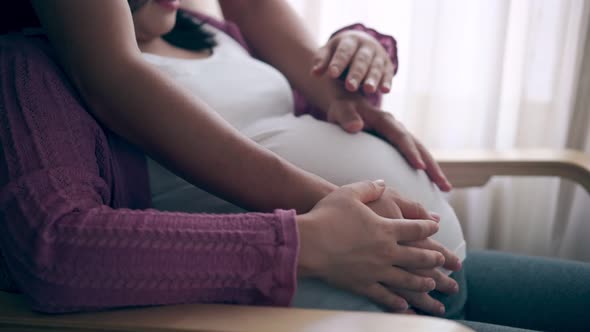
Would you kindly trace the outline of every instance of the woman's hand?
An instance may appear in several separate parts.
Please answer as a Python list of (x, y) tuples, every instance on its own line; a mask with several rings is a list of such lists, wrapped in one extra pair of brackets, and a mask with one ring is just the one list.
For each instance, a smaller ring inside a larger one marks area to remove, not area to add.
[[(426, 292), (420, 292), (410, 291), (403, 289), (389, 289), (398, 295), (402, 296), (412, 307), (433, 315), (438, 315), (442, 316), (445, 312), (445, 307), (441, 302), (436, 300)], [(456, 281), (438, 269), (410, 269), (409, 272), (426, 277), (432, 278), (436, 284), (436, 290), (445, 294), (456, 294), (459, 290), (459, 286)], [(447, 249), (435, 241), (430, 239), (420, 241), (407, 243), (404, 243), (404, 245), (420, 248), (433, 250), (441, 252), (445, 257), (445, 264), (443, 267), (449, 270), (456, 271), (461, 270), (461, 263), (459, 259)]]
[[(366, 204), (374, 212), (380, 216), (390, 219), (405, 219), (432, 220), (436, 222), (440, 222), (440, 216), (432, 212), (428, 212), (420, 203), (403, 198), (399, 193), (390, 187), (386, 187), (380, 198), (371, 202)], [(445, 260), (443, 268), (453, 271), (457, 271), (461, 269), (461, 263), (459, 258), (453, 253), (436, 241), (431, 239), (425, 239), (420, 241), (406, 242), (401, 243), (407, 246), (437, 251), (444, 255)], [(450, 281), (448, 280), (441, 280), (442, 281)]]
[(412, 167), (424, 170), (432, 181), (443, 191), (450, 191), (452, 186), (443, 173), (439, 166), (425, 146), (420, 142), (389, 112), (383, 111), (373, 106), (361, 96), (348, 94), (333, 99), (327, 111), (326, 116), (327, 121), (338, 125), (351, 134), (363, 130), (373, 132), (387, 141), (399, 151), (406, 159)]
[(316, 277), (336, 286), (364, 295), (376, 302), (384, 305), (393, 310), (404, 310), (408, 308), (408, 302), (389, 289), (402, 290), (410, 292), (425, 293), (434, 289), (436, 285), (433, 278), (411, 273), (406, 270), (431, 270), (444, 264), (444, 258), (441, 253), (433, 250), (407, 246), (399, 243), (423, 241), (438, 231), (438, 224), (431, 220), (409, 220), (391, 219), (378, 216), (366, 204), (379, 199), (385, 190), (383, 181), (371, 182), (367, 181), (341, 187), (323, 199), (308, 213), (298, 217), (298, 222), (300, 237), (299, 275)]
[[(439, 222), (441, 217), (429, 212), (419, 203), (405, 199), (400, 194), (388, 186), (380, 198), (367, 204), (373, 211), (381, 216), (393, 219), (429, 219)], [(440, 315), (444, 314), (444, 308), (443, 304), (433, 298), (426, 292), (419, 292), (400, 289), (390, 288), (391, 291), (405, 299), (412, 307), (434, 315)], [(417, 248), (431, 250), (440, 252), (444, 256), (445, 260), (443, 268), (453, 271), (457, 271), (461, 269), (461, 263), (459, 259), (456, 255), (436, 241), (429, 238), (423, 240), (407, 242), (399, 242), (399, 244), (406, 245), (410, 249)], [(458, 284), (446, 274), (435, 268), (429, 269), (409, 269), (408, 272), (425, 277), (432, 278), (435, 282), (437, 291), (447, 294), (454, 294), (458, 292), (459, 288)]]
[(317, 52), (315, 56), (312, 72), (317, 75), (322, 75), (327, 71), (331, 78), (337, 78), (346, 72), (344, 80), (346, 89), (351, 92), (355, 92), (362, 88), (365, 93), (374, 93), (379, 90), (384, 93), (389, 92), (396, 69), (391, 61), (387, 52), (377, 40), (365, 32), (352, 30), (347, 30), (339, 33), (332, 37), (325, 46), (321, 47)]

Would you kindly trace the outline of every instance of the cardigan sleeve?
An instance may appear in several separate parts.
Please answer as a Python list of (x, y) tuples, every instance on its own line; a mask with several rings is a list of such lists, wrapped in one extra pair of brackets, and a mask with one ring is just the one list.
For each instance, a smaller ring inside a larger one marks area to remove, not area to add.
[(223, 215), (177, 213), (152, 210), (135, 210), (112, 207), (112, 184), (109, 177), (110, 158), (104, 132), (84, 110), (59, 68), (43, 53), (25, 43), (12, 43), (0, 40), (0, 215), (0, 256), (6, 272), (35, 309), (44, 312), (67, 312), (129, 306), (141, 306), (186, 303), (231, 303), (285, 306), (289, 304), (294, 291), (298, 240), (294, 211), (277, 210), (273, 213), (254, 213)]
[[(345, 27), (344, 27), (334, 32), (330, 38), (342, 31), (349, 30), (356, 30), (366, 32), (377, 40), (381, 44), (388, 54), (391, 61), (395, 68), (395, 72), (396, 74), (398, 69), (397, 42), (393, 36), (381, 33), (360, 23), (356, 23)], [(321, 120), (325, 120), (324, 113), (319, 111), (317, 108), (309, 103), (302, 94), (295, 90), (294, 91), (295, 115), (299, 116), (305, 114), (309, 114)], [(381, 106), (382, 94), (379, 90), (378, 92), (365, 96), (373, 106)]]

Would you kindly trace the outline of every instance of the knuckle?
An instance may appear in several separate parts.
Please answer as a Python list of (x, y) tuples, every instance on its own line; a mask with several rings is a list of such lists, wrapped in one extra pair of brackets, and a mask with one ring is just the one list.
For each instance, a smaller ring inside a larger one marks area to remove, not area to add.
[(377, 68), (373, 67), (369, 72), (369, 76), (376, 77), (378, 77), (381, 73), (381, 71)]
[(366, 53), (368, 52), (359, 51), (356, 55), (356, 61), (365, 63), (369, 61), (370, 55)]
[(378, 115), (382, 120), (396, 122), (395, 117), (389, 112), (382, 111), (378, 111)]
[(368, 180), (364, 180), (363, 182), (362, 180), (363, 185), (367, 187), (371, 190), (376, 190), (378, 189), (376, 184), (372, 181)]
[(429, 241), (428, 244), (428, 248), (442, 253), (443, 255), (448, 256), (450, 253), (450, 251), (439, 243), (434, 241)]
[(337, 63), (338, 65), (346, 62), (349, 58), (346, 54), (342, 52), (337, 52), (339, 53), (334, 54), (332, 64), (336, 65)]
[(389, 243), (385, 244), (381, 246), (381, 251), (382, 255), (387, 262), (389, 264), (394, 261), (395, 261), (397, 256), (397, 252), (396, 248)]
[(422, 222), (416, 222), (415, 225), (415, 235), (421, 239), (426, 238), (429, 234), (429, 229), (428, 224), (426, 224)]
[(408, 285), (408, 287), (416, 288), (416, 285), (418, 277), (410, 274), (404, 274), (401, 279), (400, 281), (402, 285)]
[(351, 68), (351, 72), (359, 74), (362, 74), (366, 72), (368, 68), (368, 66), (366, 62), (362, 61), (355, 61), (354, 64), (353, 68)]
[(349, 199), (357, 193), (355, 189), (351, 187), (347, 186), (345, 186), (340, 188), (340, 193), (345, 197), (348, 199)]
[(426, 209), (425, 208), (421, 203), (415, 202), (414, 203), (414, 209), (416, 213), (416, 214), (420, 215), (424, 215), (426, 213)]
[(356, 68), (355, 69), (357, 70), (354, 70), (350, 71), (349, 76), (349, 78), (359, 80), (362, 76), (362, 72)]
[(384, 68), (383, 61), (381, 58), (375, 58), (373, 61), (372, 66), (374, 70), (383, 71)]
[(418, 235), (420, 231), (420, 226), (417, 222), (413, 221), (405, 221), (405, 224), (403, 224), (407, 231), (409, 237), (413, 239), (414, 239), (418, 238)]
[(418, 261), (420, 265), (425, 266), (427, 266), (434, 265), (432, 264), (434, 260), (431, 255), (424, 251), (420, 251), (420, 252), (417, 256), (416, 260)]
[(417, 276), (413, 276), (412, 278), (411, 276), (411, 282), (408, 284), (411, 285), (412, 289), (418, 291), (426, 291), (430, 289), (429, 284), (429, 282), (427, 278)]

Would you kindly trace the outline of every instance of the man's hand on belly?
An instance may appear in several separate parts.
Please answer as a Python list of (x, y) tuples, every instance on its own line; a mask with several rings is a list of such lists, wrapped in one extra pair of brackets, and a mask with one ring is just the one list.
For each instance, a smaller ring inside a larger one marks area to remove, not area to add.
[(338, 125), (348, 132), (353, 134), (363, 130), (373, 133), (387, 141), (400, 152), (413, 168), (424, 170), (432, 181), (443, 191), (447, 192), (451, 190), (452, 186), (443, 173), (441, 169), (430, 153), (420, 141), (404, 127), (404, 125), (399, 121), (389, 112), (381, 110), (373, 106), (363, 97), (357, 94), (346, 93), (340, 97), (333, 99), (326, 114), (327, 121)]

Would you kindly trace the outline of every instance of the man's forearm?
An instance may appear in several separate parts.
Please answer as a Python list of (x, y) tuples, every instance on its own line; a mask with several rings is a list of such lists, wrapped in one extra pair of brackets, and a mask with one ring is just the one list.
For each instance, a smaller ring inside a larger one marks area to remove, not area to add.
[[(159, 161), (197, 185), (210, 192), (251, 210), (268, 211), (276, 208), (295, 209), (299, 212), (306, 212), (335, 187), (331, 183), (304, 171), (250, 140), (232, 127), (207, 105), (187, 91), (177, 86), (148, 64), (126, 65), (125, 71), (120, 71), (109, 79), (115, 91), (121, 91), (110, 96), (110, 104), (116, 101), (120, 106), (107, 113), (101, 111), (99, 117), (113, 129), (142, 147)], [(154, 91), (146, 95), (145, 91)]]
[(282, 72), (294, 87), (304, 95), (313, 105), (324, 111), (328, 109), (329, 105), (334, 98), (347, 93), (338, 81), (330, 78), (326, 75), (322, 77), (313, 77), (310, 73), (313, 63), (313, 58), (318, 46), (306, 28), (301, 20), (285, 1), (219, 0), (225, 18), (236, 23), (256, 55)]
[(251, 210), (266, 211), (278, 208), (295, 208), (299, 212), (306, 212), (334, 186), (322, 179), (298, 168), (250, 140), (232, 127), (205, 103), (143, 60), (136, 43), (132, 19), (126, 2), (112, 1), (103, 2), (68, 0), (57, 0), (51, 1), (35, 0), (33, 4), (49, 36), (63, 67), (95, 116), (113, 131), (144, 149), (149, 154), (193, 183), (228, 200)]

